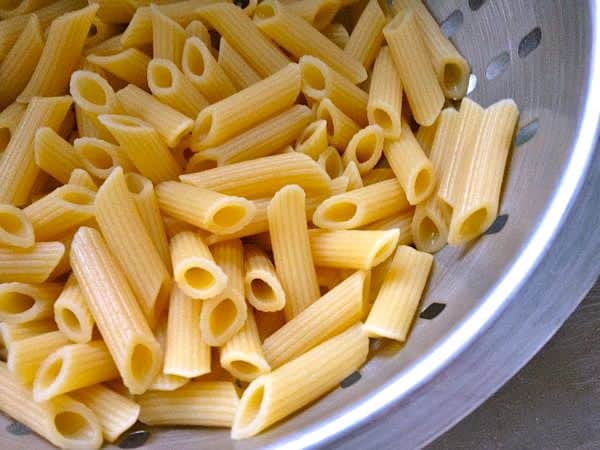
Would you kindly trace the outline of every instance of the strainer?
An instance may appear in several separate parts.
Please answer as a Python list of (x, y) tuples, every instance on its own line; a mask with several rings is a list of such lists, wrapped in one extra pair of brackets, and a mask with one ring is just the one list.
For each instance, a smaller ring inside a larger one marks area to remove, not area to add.
[[(515, 98), (522, 113), (505, 185), (499, 217), (485, 235), (465, 248), (446, 248), (436, 256), (435, 269), (409, 341), (405, 346), (374, 340), (371, 359), (365, 367), (348, 377), (335, 391), (302, 412), (254, 439), (232, 443), (228, 431), (200, 429), (137, 429), (120, 440), (121, 447), (241, 449), (323, 446), (330, 448), (412, 448), (424, 445), (463, 417), (493, 393), (535, 354), (570, 314), (594, 282), (600, 269), (600, 158), (595, 150), (600, 114), (600, 2), (592, 0), (432, 0), (429, 7), (473, 67), (468, 95), (485, 106), (505, 97)], [(47, 444), (3, 416), (0, 420), (0, 448), (50, 448)]]

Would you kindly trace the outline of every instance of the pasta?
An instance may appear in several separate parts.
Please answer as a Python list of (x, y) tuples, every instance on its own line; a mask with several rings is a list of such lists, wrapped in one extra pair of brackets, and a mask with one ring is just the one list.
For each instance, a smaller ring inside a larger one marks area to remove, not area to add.
[(353, 161), (351, 161), (347, 164), (342, 176), (347, 177), (349, 182), (348, 187), (348, 191), (364, 187), (363, 181), (360, 174), (357, 164)]
[(204, 24), (200, 21), (194, 20), (185, 28), (186, 38), (197, 37), (208, 46), (211, 45), (211, 38), (208, 30)]
[(100, 55), (101, 54), (90, 54), (86, 57), (88, 61), (98, 66), (122, 80), (142, 88), (146, 88), (147, 84), (146, 75), (147, 69), (150, 59), (146, 54), (139, 50), (134, 48), (129, 48), (116, 53)]
[(360, 129), (358, 124), (345, 114), (329, 99), (325, 97), (319, 104), (317, 110), (317, 120), (326, 120), (327, 128), (328, 142), (342, 152), (348, 146), (351, 139)]
[(347, 45), (349, 38), (349, 34), (345, 26), (341, 23), (331, 23), (321, 31), (325, 36), (339, 47), (343, 49)]
[(346, 166), (352, 162), (355, 164), (360, 174), (366, 173), (375, 167), (381, 158), (384, 148), (384, 134), (382, 128), (377, 125), (371, 125), (360, 130), (352, 137), (343, 153), (343, 161)]
[(176, 375), (166, 374), (164, 371), (164, 356), (166, 352), (168, 320), (167, 316), (163, 315), (155, 330), (155, 337), (160, 346), (163, 357), (163, 361), (161, 361), (161, 369), (148, 388), (149, 391), (173, 391), (180, 388), (188, 383), (191, 379)]
[(334, 18), (337, 13), (342, 6), (342, 2), (339, 0), (303, 0), (304, 1), (281, 2), (285, 3), (290, 12), (303, 18), (318, 30), (322, 30), (328, 26)]
[(5, 246), (26, 249), (33, 247), (35, 240), (33, 226), (25, 214), (20, 209), (10, 205), (0, 204), (0, 246)]
[[(299, 314), (317, 299), (320, 295), (310, 247), (306, 216), (305, 194), (301, 187), (294, 185), (282, 187), (272, 199), (267, 209), (270, 236), (273, 249), (273, 257), (277, 274), (286, 294), (285, 315), (288, 321)], [(295, 236), (293, 240), (288, 236)]]
[(78, 343), (86, 343), (91, 341), (95, 323), (82, 292), (75, 277), (71, 275), (60, 294), (53, 305), (54, 319), (59, 330), (72, 341)]
[(12, 135), (14, 134), (21, 119), (26, 109), (26, 105), (23, 105), (17, 102), (13, 102), (12, 104), (3, 109), (0, 113), (0, 159), (2, 156), (3, 152), (8, 145)]
[(160, 10), (156, 5), (151, 5), (152, 17), (152, 28), (153, 58), (158, 59), (164, 59), (173, 62), (176, 66), (180, 66), (183, 48), (186, 38), (186, 33), (183, 27), (163, 13)]
[(367, 79), (367, 72), (358, 60), (348, 55), (307, 22), (292, 12), (287, 5), (282, 5), (278, 0), (266, 0), (258, 5), (255, 11), (254, 20), (258, 28), (274, 41), (294, 56), (299, 58), (307, 54), (319, 58), (334, 70), (345, 76), (353, 83), (359, 83)]
[(0, 8), (0, 19), (3, 19), (16, 16), (22, 15), (36, 10), (46, 5), (52, 1), (50, 0), (23, 0), (17, 3), (8, 2), (4, 2)]
[(251, 305), (258, 310), (268, 312), (278, 311), (284, 308), (286, 301), (286, 296), (273, 265), (268, 257), (259, 247), (251, 245), (246, 245), (244, 249), (245, 265), (245, 276), (244, 278), (246, 298)]
[(72, 145), (63, 138), (51, 128), (47, 127), (43, 127), (38, 129), (35, 135), (33, 144), (35, 162), (38, 167), (62, 183), (68, 183), (73, 170), (82, 166), (82, 164)]
[(228, 43), (226, 39), (221, 37), (218, 56), (218, 63), (223, 69), (228, 77), (234, 85), (237, 90), (242, 90), (260, 81), (261, 77), (232, 46)]
[(94, 181), (88, 172), (80, 168), (76, 168), (72, 172), (68, 182), (70, 184), (80, 186), (88, 189), (96, 192), (98, 188)]
[(121, 30), (120, 25), (107, 23), (101, 20), (96, 13), (96, 17), (93, 20), (85, 43), (83, 52), (85, 55), (88, 48), (94, 47), (117, 35)]
[(0, 323), (0, 352), (4, 360), (6, 360), (8, 350), (13, 342), (30, 337), (56, 330), (56, 325), (52, 319), (43, 319), (41, 320), (33, 321), (22, 323), (16, 323), (4, 322)]
[(302, 132), (295, 142), (295, 151), (306, 154), (315, 160), (328, 148), (328, 139), (327, 128), (328, 122), (325, 120), (317, 120), (308, 125)]
[(393, 215), (389, 217), (381, 219), (362, 228), (366, 230), (388, 230), (397, 229), (399, 232), (398, 245), (409, 245), (413, 243), (413, 230), (412, 232), (413, 217), (415, 213), (415, 208), (411, 208), (397, 215)]
[[(240, 439), (252, 436), (304, 406), (335, 387), (342, 380), (362, 365), (367, 357), (369, 340), (362, 330), (361, 324), (357, 324), (344, 332), (322, 343), (311, 350), (283, 365), (269, 374), (260, 377), (253, 381), (244, 392), (236, 412), (231, 433), (232, 439)], [(314, 383), (312, 379), (318, 379), (319, 383)]]
[(125, 171), (130, 171), (134, 170), (134, 166), (127, 156), (123, 148), (101, 139), (89, 137), (84, 137), (74, 140), (74, 151), (82, 167), (96, 178), (103, 180), (108, 178), (115, 168), (120, 167)]
[(380, 6), (377, 0), (370, 0), (367, 4), (356, 24), (353, 29), (348, 42), (344, 48), (345, 53), (361, 62), (365, 69), (370, 69), (384, 40), (383, 29), (387, 22), (385, 15)]
[(61, 285), (56, 283), (50, 283), (30, 284), (19, 282), (8, 282), (0, 284), (0, 321), (10, 324), (22, 324), (51, 317), (53, 305), (61, 291)]
[(341, 176), (344, 170), (342, 159), (339, 154), (338, 150), (334, 147), (328, 147), (325, 151), (320, 154), (317, 161), (322, 168), (328, 175), (331, 179)]
[(407, 337), (433, 262), (432, 255), (418, 251), (408, 246), (399, 246), (395, 254), (389, 270), (385, 277), (374, 304), (364, 325), (365, 331), (372, 337), (385, 337), (403, 342)]
[(65, 245), (60, 242), (41, 242), (28, 249), (17, 249), (6, 247), (0, 247), (0, 283), (9, 282), (38, 283), (45, 282), (54, 273), (65, 254)]
[(111, 85), (103, 77), (96, 73), (83, 70), (78, 70), (73, 73), (69, 85), (71, 94), (75, 103), (80, 107), (83, 112), (95, 119), (99, 114), (108, 114), (121, 112), (121, 108)]

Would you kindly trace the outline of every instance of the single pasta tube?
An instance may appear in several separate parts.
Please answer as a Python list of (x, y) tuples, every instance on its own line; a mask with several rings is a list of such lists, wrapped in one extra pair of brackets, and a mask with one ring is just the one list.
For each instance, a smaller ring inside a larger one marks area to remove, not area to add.
[(328, 122), (325, 120), (318, 120), (309, 124), (303, 131), (297, 139), (295, 145), (295, 151), (306, 154), (316, 161), (320, 154), (328, 148), (328, 137), (327, 128)]
[(207, 299), (222, 294), (228, 283), (228, 277), (216, 263), (208, 247), (197, 233), (190, 231), (183, 231), (172, 237), (170, 244), (174, 278), (182, 293), (194, 299)]
[(180, 167), (157, 131), (151, 125), (136, 117), (110, 114), (99, 116), (99, 120), (113, 135), (129, 159), (142, 175), (156, 183), (177, 178), (180, 172)]
[(65, 245), (60, 242), (41, 242), (28, 249), (18, 249), (7, 247), (0, 247), (0, 283), (9, 282), (38, 283), (44, 282), (54, 273), (65, 254)]
[(309, 231), (310, 244), (314, 262), (316, 266), (368, 270), (384, 261), (393, 253), (397, 245), (399, 237), (399, 230), (393, 229), (385, 231), (365, 230), (342, 230), (330, 231), (314, 229)]
[(47, 39), (35, 69), (28, 83), (18, 97), (18, 102), (27, 103), (35, 96), (48, 97), (65, 94), (71, 74), (75, 69), (79, 60), (90, 27), (98, 9), (98, 5), (91, 5), (83, 9), (65, 14), (52, 22), (49, 30)]
[(319, 344), (340, 333), (361, 320), (363, 312), (363, 304), (368, 293), (367, 272), (359, 271), (347, 278), (267, 338), (263, 344), (265, 355), (271, 367), (276, 368), (289, 361), (305, 353)]
[(414, 117), (418, 124), (428, 126), (434, 123), (444, 104), (445, 98), (430, 60), (428, 51), (425, 45), (423, 37), (413, 10), (404, 10), (399, 12), (391, 22), (385, 26), (383, 33), (388, 44), (390, 52), (400, 78)]
[(146, 72), (150, 59), (146, 54), (139, 50), (134, 48), (128, 48), (117, 53), (100, 55), (101, 54), (90, 54), (86, 57), (88, 61), (98, 66), (122, 80), (144, 89), (147, 88)]
[(256, 209), (252, 202), (244, 198), (218, 193), (205, 188), (190, 185), (178, 182), (166, 182), (158, 185), (156, 191), (160, 207), (164, 213), (177, 219), (182, 220), (209, 231), (222, 234), (232, 233), (239, 230), (248, 224), (254, 215)]
[(367, 79), (366, 71), (359, 61), (345, 53), (310, 24), (292, 12), (287, 5), (282, 5), (278, 0), (267, 0), (258, 5), (255, 11), (254, 20), (258, 28), (270, 38), (297, 58), (307, 55), (315, 56), (327, 64), (333, 69), (346, 77), (353, 83), (359, 83)]
[(343, 153), (343, 159), (345, 166), (352, 162), (355, 163), (360, 174), (366, 173), (375, 167), (381, 158), (384, 148), (384, 136), (383, 129), (377, 125), (370, 125), (360, 130), (352, 137)]
[(422, 202), (432, 195), (436, 184), (433, 165), (423, 151), (406, 122), (403, 122), (401, 135), (398, 141), (388, 141), (384, 147), (384, 154), (386, 158), (403, 189), (409, 202), (414, 205)]
[(173, 62), (176, 66), (180, 66), (184, 43), (186, 39), (186, 34), (184, 28), (175, 21), (160, 11), (159, 7), (155, 5), (151, 5), (152, 17), (152, 30), (153, 36), (152, 40), (153, 48), (153, 58), (158, 59), (164, 59)]
[(232, 47), (238, 53), (246, 60), (261, 77), (268, 77), (283, 69), (290, 61), (278, 47), (271, 42), (267, 37), (263, 35), (254, 22), (235, 5), (226, 3), (219, 3), (200, 8), (196, 12), (202, 20), (206, 22), (220, 34)]
[(261, 78), (258, 74), (234, 48), (229, 44), (225, 38), (221, 37), (218, 56), (218, 63), (223, 69), (228, 77), (235, 86), (237, 90), (242, 90), (258, 82)]
[(69, 393), (71, 397), (87, 406), (94, 414), (98, 420), (101, 426), (104, 439), (109, 442), (113, 442), (136, 422), (140, 411), (140, 406), (133, 401), (126, 397), (101, 384), (88, 387)]
[(86, 188), (97, 193), (98, 187), (94, 181), (89, 173), (83, 169), (77, 168), (72, 171), (70, 178), (69, 179), (68, 184), (79, 186)]
[(307, 223), (305, 194), (301, 187), (293, 184), (280, 189), (270, 202), (267, 210), (270, 235), (277, 274), (286, 294), (285, 315), (287, 320), (292, 319), (314, 302), (320, 295), (310, 247)]
[(110, 84), (104, 78), (98, 74), (87, 70), (77, 70), (71, 75), (70, 84), (70, 92), (75, 103), (86, 113), (94, 117), (102, 114), (106, 114), (120, 111), (120, 106), (118, 100), (114, 91)]
[(159, 371), (161, 362), (159, 345), (152, 334), (141, 309), (124, 275), (109, 251), (100, 233), (90, 228), (82, 227), (75, 235), (71, 248), (71, 266), (100, 332), (110, 352), (124, 382), (131, 392), (139, 394), (145, 391)]
[(241, 329), (247, 318), (247, 307), (244, 294), (244, 262), (243, 247), (239, 238), (215, 244), (211, 248), (215, 261), (229, 279), (229, 283), (223, 293), (213, 298), (204, 301), (201, 313), (200, 326), (203, 340), (211, 346), (222, 346)]
[[(117, 92), (117, 96), (127, 114), (138, 117), (152, 126), (162, 137), (169, 147), (174, 147), (186, 136), (191, 132), (194, 125), (191, 119), (178, 111), (162, 103), (150, 94), (135, 86), (130, 85)], [(143, 76), (146, 77), (146, 69)]]
[[(331, 182), (328, 176), (316, 162), (306, 155), (296, 153), (280, 154), (237, 163), (196, 173), (181, 175), (180, 180), (201, 188), (208, 189), (231, 195), (238, 195), (250, 198), (258, 198), (273, 195), (281, 188), (289, 184), (299, 184), (309, 195), (328, 195), (331, 191)], [(252, 177), (247, 176), (252, 173)]]
[(285, 293), (272, 263), (268, 256), (258, 247), (254, 245), (246, 245), (244, 253), (245, 259), (245, 291), (248, 302), (255, 308), (260, 311), (272, 312), (280, 310), (284, 308), (286, 301)]
[(398, 139), (401, 134), (401, 123), (403, 90), (401, 81), (393, 61), (388, 47), (382, 47), (375, 62), (372, 73), (367, 108), (368, 119), (370, 124), (379, 125), (383, 130), (385, 139)]
[(450, 219), (450, 213), (446, 204), (433, 194), (430, 198), (416, 206), (412, 224), (412, 234), (415, 246), (420, 251), (431, 253), (435, 253), (443, 248), (447, 243)]
[(185, 42), (182, 60), (182, 68), (183, 72), (194, 87), (204, 95), (209, 102), (213, 103), (233, 95), (237, 90), (233, 83), (229, 78), (224, 70), (219, 64), (211, 52), (208, 45), (199, 38), (195, 37), (190, 37)]
[(358, 228), (364, 225), (371, 223), (395, 213), (399, 213), (409, 208), (409, 203), (401, 186), (397, 180), (393, 179), (380, 182), (348, 192), (332, 196), (321, 203), (314, 213), (312, 219), (313, 223), (319, 227), (334, 230)]
[(118, 378), (119, 373), (105, 344), (100, 339), (87, 343), (66, 345), (48, 355), (37, 370), (33, 384), (33, 396), (36, 401), (41, 402), (49, 400), (59, 395), (106, 381)]
[(327, 132), (329, 144), (337, 148), (341, 151), (345, 150), (353, 136), (358, 132), (360, 128), (358, 124), (345, 114), (329, 99), (325, 98), (318, 104), (317, 113), (317, 120), (326, 120), (327, 126)]
[(317, 160), (318, 163), (322, 168), (328, 175), (329, 177), (333, 179), (341, 176), (344, 170), (344, 166), (340, 155), (338, 151), (335, 147), (328, 147), (325, 151), (320, 154)]
[(407, 337), (416, 312), (433, 263), (433, 256), (427, 253), (420, 252), (408, 246), (399, 246), (395, 254), (389, 270), (385, 277), (374, 304), (364, 325), (364, 330), (372, 337), (384, 337), (404, 342)]
[(270, 372), (270, 367), (265, 358), (254, 316), (253, 308), (249, 308), (247, 314), (247, 318), (245, 323), (242, 327), (227, 343), (220, 348), (220, 365), (239, 380), (249, 382), (261, 375)]
[(101, 139), (90, 137), (82, 137), (74, 140), (74, 151), (80, 162), (81, 166), (95, 177), (101, 180), (107, 179), (114, 169), (120, 167), (125, 171), (130, 171), (134, 170), (134, 166), (127, 156), (123, 148)]
[(73, 170), (77, 168), (82, 167), (82, 163), (70, 143), (63, 138), (51, 128), (47, 127), (43, 127), (36, 130), (34, 141), (34, 156), (37, 166), (57, 180), (64, 184), (68, 183), (70, 177)]
[(397, 229), (399, 233), (398, 245), (409, 245), (413, 243), (413, 236), (412, 229), (413, 219), (415, 212), (415, 208), (411, 208), (401, 213), (393, 215), (379, 220), (361, 228), (367, 230), (388, 230)]
[(164, 357), (166, 353), (167, 337), (168, 317), (164, 314), (156, 327), (155, 334), (155, 338), (159, 343), (163, 357), (161, 364), (161, 368), (148, 389), (150, 391), (173, 391), (178, 389), (188, 383), (190, 379), (186, 377), (182, 377), (177, 375), (167, 374), (164, 371)]
[(141, 409), (139, 419), (142, 423), (153, 426), (178, 425), (186, 425), (212, 427), (231, 427), (239, 403), (239, 399), (234, 384), (228, 381), (194, 381), (181, 388), (171, 392), (148, 392), (136, 398), (136, 402), (140, 405)]
[(194, 20), (187, 25), (185, 29), (186, 38), (195, 37), (199, 38), (203, 42), (208, 46), (211, 45), (211, 39), (209, 31), (206, 27), (202, 22), (198, 20)]
[(172, 291), (169, 306), (167, 332), (165, 351), (165, 359), (163, 371), (165, 374), (176, 375), (188, 378), (194, 378), (209, 373), (211, 369), (211, 349), (202, 339), (199, 325), (202, 303), (195, 300), (185, 295), (181, 289), (175, 287)]
[(332, 23), (325, 27), (321, 32), (331, 41), (339, 47), (343, 49), (347, 45), (349, 38), (349, 34), (345, 26), (341, 23)]
[(0, 284), (0, 321), (12, 324), (26, 323), (34, 320), (38, 320), (52, 317), (52, 311), (53, 305), (60, 293), (62, 285), (55, 283), (30, 284), (18, 282), (8, 282)]
[(42, 319), (35, 321), (31, 321), (23, 323), (14, 323), (4, 322), (0, 323), (0, 353), (3, 353), (3, 359), (5, 360), (11, 345), (15, 342), (24, 339), (41, 334), (56, 330), (56, 325), (53, 319)]
[(281, 2), (294, 14), (301, 17), (318, 30), (322, 30), (330, 24), (342, 6), (342, 2), (339, 0), (305, 0), (303, 1)]
[(370, 69), (384, 40), (383, 29), (387, 22), (386, 17), (377, 0), (370, 0), (363, 11), (353, 29), (348, 42), (344, 48), (345, 53), (360, 61), (365, 69)]
[[(254, 435), (333, 389), (346, 377), (361, 366), (367, 359), (369, 340), (362, 330), (362, 324), (359, 323), (340, 334), (322, 343), (311, 350), (279, 367), (269, 374), (259, 377), (250, 384), (243, 394), (236, 412), (231, 433), (232, 439), (243, 439)], [(318, 379), (318, 383), (313, 382)]]
[(5, 363), (0, 362), (0, 410), (26, 426), (58, 447), (79, 450), (99, 449), (102, 444), (102, 433), (100, 425), (94, 413), (83, 404), (66, 395), (60, 396), (48, 402), (39, 403), (34, 401), (31, 391), (13, 378), (7, 368)]
[(26, 214), (21, 210), (11, 205), (0, 204), (0, 245), (25, 249), (31, 248), (35, 243), (34, 229)]
[(86, 343), (91, 341), (95, 323), (82, 292), (75, 277), (71, 275), (68, 280), (62, 291), (53, 305), (54, 317), (59, 330), (72, 341), (78, 343)]
[(347, 177), (349, 181), (348, 187), (348, 191), (364, 187), (363, 181), (361, 177), (360, 172), (357, 165), (354, 161), (350, 161), (347, 165), (343, 173), (343, 176)]
[(191, 118), (195, 119), (199, 112), (208, 105), (208, 101), (194, 86), (190, 81), (173, 62), (166, 59), (158, 59), (154, 58), (148, 66), (148, 84), (152, 94), (162, 102)]
[(285, 68), (265, 79), (204, 109), (197, 117), (192, 134), (191, 148), (197, 150), (222, 143), (230, 138), (293, 105), (300, 91), (300, 72), (297, 64), (289, 64)]

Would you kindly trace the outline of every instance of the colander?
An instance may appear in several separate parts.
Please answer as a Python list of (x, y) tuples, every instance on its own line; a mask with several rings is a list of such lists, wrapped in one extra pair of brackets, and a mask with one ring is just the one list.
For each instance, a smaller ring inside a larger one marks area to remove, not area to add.
[[(136, 429), (116, 444), (125, 448), (214, 449), (299, 448), (303, 447), (352, 448), (413, 448), (425, 445), (478, 406), (525, 364), (553, 334), (582, 299), (600, 273), (600, 157), (596, 151), (600, 113), (600, 0), (432, 0), (427, 4), (473, 67), (468, 95), (485, 106), (505, 97), (515, 98), (521, 114), (498, 219), (483, 237), (464, 248), (447, 248), (436, 255), (435, 269), (410, 338), (404, 346), (382, 341), (372, 341), (371, 358), (365, 367), (348, 377), (339, 388), (300, 413), (256, 438), (239, 442), (230, 442), (228, 430), (189, 429)], [(48, 444), (2, 415), (0, 419), (0, 448), (50, 448)]]

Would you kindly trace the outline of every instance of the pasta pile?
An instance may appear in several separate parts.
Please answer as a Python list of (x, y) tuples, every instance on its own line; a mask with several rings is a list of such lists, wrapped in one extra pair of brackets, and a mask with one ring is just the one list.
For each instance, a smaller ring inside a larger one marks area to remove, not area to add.
[(419, 0), (396, 0), (384, 8), (377, 0), (251, 0), (243, 9), (226, 0), (151, 1), (139, 0), (26, 0), (0, 11), (0, 245), (0, 400), (0, 409), (59, 447), (89, 449), (114, 441), (138, 420), (149, 425), (190, 425), (231, 428), (232, 439), (250, 438), (331, 390), (366, 361), (370, 337), (406, 341), (437, 251), (447, 245), (461, 245), (481, 235), (497, 216), (503, 175), (519, 110), (511, 99), (484, 108), (465, 97), (457, 110), (446, 100), (460, 100), (466, 95), (469, 67)]

